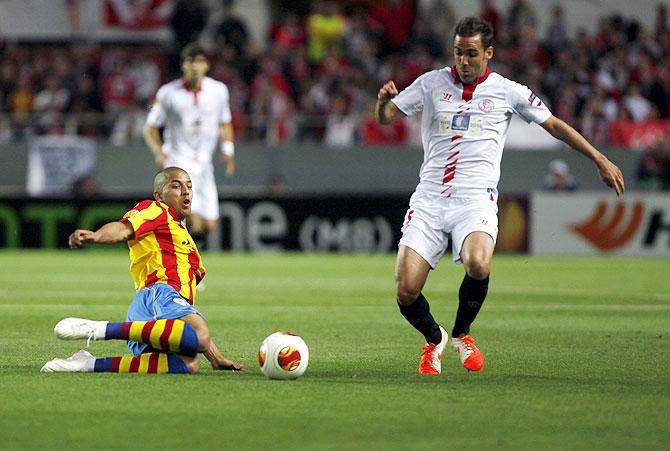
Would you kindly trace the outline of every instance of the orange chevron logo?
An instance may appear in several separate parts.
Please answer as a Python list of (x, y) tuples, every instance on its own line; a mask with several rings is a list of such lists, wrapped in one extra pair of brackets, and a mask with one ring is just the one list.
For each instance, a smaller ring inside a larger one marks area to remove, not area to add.
[(626, 205), (622, 202), (618, 202), (614, 208), (614, 213), (608, 216), (608, 204), (604, 201), (599, 201), (593, 215), (588, 219), (581, 223), (571, 225), (570, 228), (576, 233), (585, 239), (600, 251), (611, 251), (620, 248), (629, 242), (634, 236), (641, 224), (644, 212), (644, 206), (642, 202), (636, 202), (633, 206), (632, 214), (630, 214), (626, 224), (624, 220), (626, 209)]

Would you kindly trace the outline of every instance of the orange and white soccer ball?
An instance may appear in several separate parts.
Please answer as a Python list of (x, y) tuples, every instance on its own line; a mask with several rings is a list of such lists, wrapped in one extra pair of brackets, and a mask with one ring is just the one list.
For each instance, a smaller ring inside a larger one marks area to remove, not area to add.
[(263, 374), (272, 379), (294, 379), (303, 375), (308, 366), (309, 352), (307, 345), (301, 337), (289, 332), (276, 332), (264, 339), (260, 346), (258, 353), (258, 358), (260, 367)]

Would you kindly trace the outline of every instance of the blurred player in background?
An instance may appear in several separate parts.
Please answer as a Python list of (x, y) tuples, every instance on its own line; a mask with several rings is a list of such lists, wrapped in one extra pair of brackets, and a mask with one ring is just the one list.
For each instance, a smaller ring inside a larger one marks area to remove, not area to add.
[[(219, 147), (222, 159), (226, 166), (226, 175), (232, 175), (235, 171), (233, 132), (229, 102), (229, 91), (225, 84), (206, 76), (209, 69), (209, 64), (205, 50), (196, 44), (190, 44), (183, 49), (181, 56), (183, 77), (166, 84), (158, 90), (154, 103), (148, 116), (144, 134), (145, 141), (153, 154), (159, 170), (169, 166), (177, 166), (185, 169), (192, 176), (194, 196), (191, 215), (188, 220), (189, 230), (202, 249), (205, 244), (207, 234), (216, 228), (219, 217), (219, 206), (217, 186), (215, 181), (212, 159)], [(164, 140), (161, 139), (160, 128), (164, 128)]]
[(66, 318), (58, 323), (54, 330), (58, 338), (69, 340), (81, 339), (90, 340), (126, 339), (133, 356), (97, 358), (83, 349), (66, 359), (53, 358), (42, 367), (41, 372), (120, 372), (143, 373), (196, 373), (200, 367), (199, 353), (203, 353), (215, 370), (241, 370), (241, 366), (223, 356), (212, 339), (205, 319), (194, 305), (197, 285), (206, 274), (196, 245), (183, 224), (184, 219), (190, 215), (192, 196), (191, 178), (182, 168), (169, 167), (156, 174), (154, 181), (154, 201), (146, 200), (139, 203), (120, 220), (106, 224), (96, 231), (77, 229), (69, 236), (69, 247), (76, 248), (88, 244), (128, 242), (131, 263), (130, 270), (137, 292), (129, 308), (125, 322), (94, 321), (80, 318)]
[(465, 275), (459, 290), (459, 303), (450, 342), (467, 370), (477, 371), (483, 368), (484, 356), (477, 348), (470, 334), (470, 325), (475, 319), (487, 295), (491, 262), (498, 231), (497, 204), (501, 157), (511, 114), (519, 114), (525, 121), (538, 123), (553, 136), (590, 158), (595, 164), (602, 180), (619, 195), (624, 192), (624, 180), (620, 170), (570, 126), (552, 115), (546, 106), (530, 89), (490, 71), (486, 65), (493, 56), (493, 29), (489, 23), (474, 17), (466, 17), (458, 23), (453, 36), (454, 66), (428, 72), (420, 76), (404, 92), (398, 93), (393, 81), (387, 81), (379, 91), (375, 110), (376, 120), (384, 124), (422, 111), (422, 137), (424, 160), (420, 172), (420, 181), (412, 197), (404, 222), (396, 264), (396, 294), (401, 313), (426, 339), (418, 369), (420, 374), (439, 374), (441, 370), (441, 357), (449, 335), (434, 319), (422, 291), (430, 270), (435, 268), (446, 249), (451, 237), (453, 260), (464, 265)]

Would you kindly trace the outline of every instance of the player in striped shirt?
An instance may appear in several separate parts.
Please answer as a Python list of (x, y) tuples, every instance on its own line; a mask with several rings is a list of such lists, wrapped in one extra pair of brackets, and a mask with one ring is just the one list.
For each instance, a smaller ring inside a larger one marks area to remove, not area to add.
[(498, 231), (497, 204), (501, 157), (510, 120), (515, 113), (527, 121), (537, 123), (553, 136), (569, 145), (593, 161), (602, 180), (619, 195), (625, 190), (621, 171), (568, 124), (553, 116), (546, 106), (530, 89), (491, 71), (487, 66), (493, 55), (493, 29), (489, 23), (474, 17), (466, 17), (459, 22), (454, 33), (454, 66), (428, 72), (420, 76), (400, 94), (391, 80), (379, 90), (375, 113), (377, 120), (383, 124), (420, 112), (424, 159), (420, 172), (420, 181), (411, 199), (402, 230), (396, 265), (396, 294), (401, 313), (426, 339), (418, 369), (420, 374), (440, 374), (442, 351), (449, 338), (447, 332), (435, 321), (422, 291), (430, 271), (435, 268), (451, 240), (453, 261), (464, 264), (465, 274), (459, 290), (459, 302), (450, 344), (460, 356), (463, 366), (470, 371), (482, 370), (484, 358), (470, 335), (470, 325), (475, 319), (487, 295), (491, 260)]
[(130, 305), (125, 322), (94, 321), (78, 318), (65, 318), (53, 328), (58, 338), (69, 340), (84, 339), (88, 341), (116, 339), (127, 340), (132, 356), (96, 358), (83, 349), (66, 359), (52, 359), (42, 367), (41, 372), (120, 372), (143, 373), (196, 373), (200, 367), (199, 353), (204, 354), (215, 370), (241, 370), (242, 366), (223, 356), (212, 339), (205, 319), (194, 305), (197, 285), (205, 276), (205, 269), (194, 241), (183, 224), (190, 213), (192, 198), (192, 183), (187, 172), (177, 167), (169, 167), (156, 174), (154, 181), (154, 201), (147, 200), (139, 203), (120, 220), (106, 224), (96, 231), (76, 229), (69, 237), (69, 247), (76, 248), (88, 244), (127, 242), (130, 256), (130, 272), (138, 292)]

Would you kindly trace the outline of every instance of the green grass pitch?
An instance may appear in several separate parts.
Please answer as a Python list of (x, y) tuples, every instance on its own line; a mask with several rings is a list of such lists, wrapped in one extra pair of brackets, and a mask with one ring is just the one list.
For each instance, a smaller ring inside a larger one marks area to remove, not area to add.
[[(670, 267), (669, 259), (495, 257), (488, 299), (472, 331), (487, 360), (483, 372), (467, 373), (451, 351), (444, 356), (442, 376), (416, 375), (422, 339), (402, 318), (394, 302), (393, 255), (205, 254), (206, 285), (197, 302), (224, 354), (247, 365), (244, 373), (216, 373), (203, 361), (203, 372), (197, 375), (40, 374), (40, 365), (53, 356), (67, 356), (86, 343), (58, 341), (51, 330), (56, 322), (67, 315), (121, 321), (134, 292), (127, 268), (127, 254), (116, 248), (99, 251), (0, 252), (0, 449), (251, 449), (255, 450), (336, 449), (434, 450), (439, 449), (666, 449), (670, 444)], [(261, 375), (255, 354), (262, 338), (279, 329), (299, 333), (310, 346), (310, 365), (304, 377), (294, 381), (271, 381)], [(431, 275), (424, 291), (439, 322), (451, 329), (462, 270), (445, 259)], [(128, 353), (123, 341), (93, 342), (88, 350), (100, 357)]]

